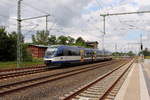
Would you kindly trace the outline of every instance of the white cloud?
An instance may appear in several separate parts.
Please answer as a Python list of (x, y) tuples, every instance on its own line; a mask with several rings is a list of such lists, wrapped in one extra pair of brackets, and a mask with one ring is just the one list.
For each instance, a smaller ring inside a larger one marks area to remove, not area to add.
[[(69, 35), (74, 37), (75, 38), (81, 36), (86, 40), (99, 41), (99, 48), (101, 48), (102, 43), (103, 20), (101, 16), (100, 18), (100, 13), (106, 13), (127, 12), (136, 11), (141, 10), (139, 11), (146, 10), (150, 10), (150, 1), (148, 0), (117, 0), (119, 1), (113, 0), (97, 0), (100, 4), (100, 5), (94, 0), (59, 0), (24, 0), (22, 3), (22, 18), (32, 17), (37, 16), (43, 15), (47, 13), (49, 13), (54, 16), (49, 17), (49, 29), (51, 29), (50, 34), (59, 35)], [(123, 50), (119, 48), (123, 48), (126, 50), (130, 50), (139, 48), (137, 46), (133, 46), (133, 48), (127, 49), (127, 43), (131, 42), (134, 43), (139, 42), (139, 38), (137, 39), (132, 40), (132, 39), (127, 40), (123, 37), (126, 37), (131, 31), (132, 29), (132, 32), (139, 30), (148, 35), (144, 34), (143, 39), (146, 47), (147, 46), (148, 47), (150, 43), (148, 42), (147, 42), (150, 37), (149, 33), (150, 29), (149, 25), (150, 25), (149, 14), (142, 14), (138, 15), (134, 14), (134, 15), (115, 16), (107, 17), (106, 20), (106, 30), (105, 43), (106, 43), (105, 47), (110, 50), (114, 51), (115, 49), (114, 48), (115, 44), (119, 44), (118, 45), (118, 50)], [(0, 4), (0, 14), (8, 17), (0, 17), (0, 25), (7, 25), (10, 27), (6, 28), (10, 31), (16, 30), (16, 20), (10, 19), (11, 17), (16, 18), (16, 0), (3, 0)], [(40, 30), (45, 29), (45, 18), (41, 18), (41, 19), (32, 20), (28, 21), (24, 21), (22, 24), (22, 29), (26, 37), (27, 42), (31, 41), (31, 34), (33, 34), (36, 30)], [(99, 9), (94, 9), (97, 7)]]

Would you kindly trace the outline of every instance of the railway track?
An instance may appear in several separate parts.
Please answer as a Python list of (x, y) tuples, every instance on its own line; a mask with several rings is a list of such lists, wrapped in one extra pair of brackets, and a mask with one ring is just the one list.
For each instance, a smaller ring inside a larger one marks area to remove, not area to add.
[(91, 70), (106, 66), (107, 65), (113, 64), (112, 65), (117, 63), (119, 66), (119, 64), (124, 62), (124, 64), (128, 62), (126, 61), (127, 62), (123, 61), (118, 62), (114, 61), (110, 61), (110, 62), (105, 63), (107, 62), (98, 65), (94, 64), (96, 65), (85, 67), (87, 68), (82, 68), (69, 71), (58, 73), (51, 75), (44, 76), (32, 79), (26, 80), (21, 81), (9, 84), (1, 85), (0, 88), (0, 96), (5, 95), (12, 92), (16, 92), (15, 91), (23, 89), (34, 86), (48, 82), (56, 81), (57, 80), (68, 77), (81, 73), (90, 71)]
[(113, 100), (118, 91), (121, 86), (121, 83), (123, 83), (124, 77), (127, 76), (127, 72), (128, 72), (133, 62), (134, 61), (130, 62), (127, 66), (126, 64), (126, 67), (122, 67), (125, 65), (123, 64), (121, 65), (115, 69), (98, 78), (90, 83), (79, 88), (71, 92), (70, 93), (65, 95), (64, 97), (60, 97), (61, 100)]
[(38, 68), (45, 67), (44, 63), (43, 65), (39, 65), (30, 67), (18, 68), (5, 69), (0, 70), (0, 73), (4, 73), (3, 72), (7, 73), (16, 71), (25, 70), (33, 69)]
[(34, 68), (30, 69), (32, 68), (28, 69), (23, 69), (18, 71), (17, 69), (17, 71), (3, 72), (0, 73), (0, 79), (3, 79), (15, 77), (26, 75), (38, 73), (47, 71), (48, 69), (48, 68), (43, 66), (43, 67)]
[[(39, 67), (27, 68), (23, 68), (22, 71), (19, 67), (18, 71), (16, 68), (16, 70), (12, 70), (6, 71), (0, 73), (0, 81), (2, 79), (15, 78), (15, 77), (27, 75), (32, 74), (43, 72), (50, 71), (49, 69), (48, 71), (48, 67), (44, 66), (37, 66)], [(89, 67), (97, 65), (100, 65), (98, 64), (91, 64), (93, 65), (89, 65)], [(102, 64), (105, 63), (109, 63), (107, 62), (102, 62)]]

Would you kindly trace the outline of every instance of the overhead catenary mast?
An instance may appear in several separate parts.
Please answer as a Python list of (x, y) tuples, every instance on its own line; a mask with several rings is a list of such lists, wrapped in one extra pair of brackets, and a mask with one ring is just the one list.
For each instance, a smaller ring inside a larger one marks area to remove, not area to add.
[(21, 29), (21, 22), (25, 20), (37, 19), (38, 18), (46, 17), (46, 33), (48, 33), (48, 16), (51, 16), (49, 14), (41, 16), (34, 17), (22, 19), (21, 16), (21, 2), (24, 0), (18, 0), (17, 3), (17, 35), (18, 33), (17, 38), (17, 67), (20, 67), (22, 59), (22, 41), (23, 43), (22, 39), (22, 35), (21, 32), (22, 34)]
[(22, 48), (21, 45), (21, 37), (22, 39), (21, 34), (21, 20), (22, 22), (21, 17), (21, 1), (23, 0), (18, 0), (17, 5), (17, 35), (18, 33), (17, 38), (17, 67), (20, 67), (22, 57), (21, 48)]
[[(114, 13), (108, 14), (110, 13), (105, 14), (101, 14), (99, 15), (103, 17), (103, 33), (104, 31), (103, 38), (103, 46), (102, 44), (103, 48), (102, 46), (103, 49), (103, 53), (104, 51), (104, 36), (106, 32), (106, 26), (105, 28), (106, 24), (105, 26), (106, 17), (109, 16), (114, 16), (123, 15), (136, 14), (146, 13), (150, 13), (150, 11), (139, 11), (135, 12), (131, 12), (119, 13)], [(141, 47), (143, 46), (142, 44)]]

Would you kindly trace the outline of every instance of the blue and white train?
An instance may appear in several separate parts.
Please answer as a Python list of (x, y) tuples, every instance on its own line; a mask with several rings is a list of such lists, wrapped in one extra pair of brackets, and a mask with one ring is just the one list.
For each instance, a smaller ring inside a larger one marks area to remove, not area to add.
[(85, 48), (73, 46), (59, 45), (53, 45), (48, 47), (45, 53), (44, 60), (45, 64), (50, 67), (51, 66), (59, 66), (70, 65), (77, 64), (90, 63), (98, 61), (111, 60), (111, 58), (112, 60), (111, 53), (107, 51), (106, 50), (104, 54), (102, 51), (101, 51), (97, 49)]

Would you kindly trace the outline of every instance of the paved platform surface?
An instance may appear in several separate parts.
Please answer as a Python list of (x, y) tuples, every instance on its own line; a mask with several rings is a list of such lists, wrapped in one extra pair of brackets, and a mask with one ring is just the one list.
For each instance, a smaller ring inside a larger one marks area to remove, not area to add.
[(144, 60), (144, 62), (134, 63), (131, 70), (128, 75), (126, 79), (118, 93), (116, 97), (115, 96), (115, 100), (150, 100), (150, 60)]

